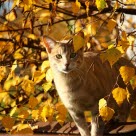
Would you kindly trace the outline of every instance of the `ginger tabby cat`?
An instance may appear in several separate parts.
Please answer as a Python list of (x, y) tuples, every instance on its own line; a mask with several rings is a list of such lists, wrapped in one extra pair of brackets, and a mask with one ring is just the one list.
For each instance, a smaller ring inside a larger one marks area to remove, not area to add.
[[(48, 54), (50, 65), (54, 75), (54, 80), (56, 88), (61, 99), (65, 106), (68, 110), (71, 116), (76, 124), (81, 135), (82, 136), (102, 136), (103, 134), (104, 127), (104, 123), (100, 117), (99, 116), (98, 107), (98, 103), (100, 99), (106, 96), (110, 93), (114, 86), (117, 79), (118, 72), (116, 72), (115, 68), (110, 66), (108, 62), (101, 63), (103, 62), (101, 60), (99, 56), (100, 55), (90, 52), (83, 53), (83, 49), (80, 49), (76, 52), (74, 52), (73, 43), (72, 45), (72, 40), (66, 41), (57, 42), (54, 40), (48, 37), (44, 36), (43, 41), (45, 46), (48, 53)], [(91, 110), (92, 114), (91, 131), (88, 128), (84, 115), (84, 111), (88, 111), (86, 110)]]

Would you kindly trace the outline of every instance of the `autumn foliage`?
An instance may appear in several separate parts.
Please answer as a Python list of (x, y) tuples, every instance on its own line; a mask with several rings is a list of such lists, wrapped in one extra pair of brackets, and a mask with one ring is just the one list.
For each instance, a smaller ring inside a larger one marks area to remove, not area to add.
[[(107, 59), (109, 61), (111, 66), (118, 61), (121, 56), (125, 55), (128, 48), (133, 48), (135, 45), (135, 29), (136, 27), (133, 15), (136, 15), (136, 4), (135, 0), (127, 0), (129, 1), (121, 0), (95, 0), (91, 1), (87, 0), (42, 0), (1, 0), (0, 3), (1, 8), (0, 13), (0, 119), (6, 131), (9, 131), (13, 134), (28, 133), (32, 133), (36, 126), (32, 126), (28, 123), (32, 121), (47, 121), (51, 122), (55, 120), (62, 124), (66, 121), (71, 120), (65, 108), (61, 102), (55, 89), (53, 82), (53, 75), (49, 66), (47, 54), (42, 41), (42, 36), (47, 35), (56, 40), (68, 39), (69, 37), (73, 36), (73, 41), (75, 52), (85, 44), (85, 50), (92, 50), (101, 53), (100, 56), (103, 62)], [(126, 85), (131, 84), (132, 88), (136, 89), (136, 76), (134, 68), (123, 66), (119, 70), (124, 82)], [(130, 94), (127, 89), (118, 87), (111, 91), (111, 94), (119, 106), (127, 99), (129, 101)], [(107, 106), (107, 102), (104, 98), (99, 101), (99, 110), (103, 120), (108, 121), (114, 116), (114, 109)], [(134, 111), (136, 111), (136, 106), (134, 102), (129, 120), (136, 119)], [(91, 120), (91, 116), (90, 112), (86, 111), (85, 114), (88, 122)], [(84, 40), (80, 35), (74, 35), (83, 30), (84, 36)], [(134, 55), (130, 61), (136, 56)]]

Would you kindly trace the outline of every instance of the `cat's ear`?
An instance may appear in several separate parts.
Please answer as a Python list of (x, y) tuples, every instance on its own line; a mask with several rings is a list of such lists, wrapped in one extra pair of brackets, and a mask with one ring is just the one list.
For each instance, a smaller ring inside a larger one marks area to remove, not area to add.
[(46, 36), (43, 36), (43, 40), (44, 44), (45, 47), (47, 52), (50, 53), (51, 53), (52, 48), (54, 47), (56, 43), (55, 40), (52, 39)]

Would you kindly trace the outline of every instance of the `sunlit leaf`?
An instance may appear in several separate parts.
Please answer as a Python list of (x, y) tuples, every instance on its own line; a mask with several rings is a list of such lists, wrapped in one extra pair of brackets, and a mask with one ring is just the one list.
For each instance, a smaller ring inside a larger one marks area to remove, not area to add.
[(28, 95), (29, 95), (35, 91), (34, 82), (30, 80), (26, 79), (22, 82), (22, 84), (21, 85), (23, 89), (26, 93)]
[(112, 118), (115, 112), (112, 108), (105, 106), (106, 107), (102, 107), (99, 111), (100, 116), (101, 116), (104, 121), (110, 121)]
[(50, 64), (49, 65), (49, 61), (46, 60), (45, 62), (44, 60), (41, 66), (41, 70), (42, 72), (46, 70), (45, 69), (49, 68)]
[(12, 127), (13, 127), (15, 123), (15, 119), (8, 116), (4, 116), (6, 117), (3, 117), (2, 121), (2, 125), (8, 130), (12, 129)]
[(14, 54), (14, 56), (13, 54), (14, 59), (19, 60), (17, 59), (22, 59), (24, 57), (20, 52), (20, 50), (17, 50)]
[(85, 43), (84, 39), (80, 36), (79, 35), (75, 35), (73, 38), (73, 42), (74, 50), (75, 52), (82, 48), (83, 47)]
[(34, 120), (38, 120), (39, 116), (39, 110), (32, 110), (32, 117)]
[(45, 92), (49, 91), (53, 85), (52, 84), (51, 82), (46, 82), (48, 83), (44, 83), (42, 86)]
[(45, 105), (42, 109), (41, 114), (40, 112), (40, 117), (41, 115), (42, 120), (46, 122), (48, 120), (50, 122), (53, 120), (54, 110), (52, 106), (50, 105)]
[(98, 10), (103, 10), (106, 6), (106, 4), (105, 0), (96, 0), (95, 3), (97, 7)]
[(13, 21), (17, 18), (16, 13), (16, 11), (14, 10), (12, 11), (5, 16), (8, 21)]
[(37, 36), (33, 34), (29, 34), (28, 37), (29, 38), (35, 40), (37, 39)]
[(127, 90), (126, 90), (122, 88), (119, 87), (115, 88), (112, 92), (113, 97), (119, 106), (122, 104), (127, 97)]
[(122, 66), (121, 68), (120, 66), (119, 72), (120, 70), (120, 74), (123, 79), (124, 82), (127, 83), (129, 82), (131, 78), (135, 75), (135, 69), (131, 67), (126, 66)]
[(52, 82), (54, 78), (53, 73), (51, 69), (48, 69), (46, 73), (46, 78), (47, 82)]
[(18, 108), (17, 107), (13, 107), (12, 110), (11, 110), (9, 115), (12, 116), (18, 111)]
[(103, 107), (107, 106), (107, 101), (103, 98), (99, 100), (99, 109), (101, 109)]

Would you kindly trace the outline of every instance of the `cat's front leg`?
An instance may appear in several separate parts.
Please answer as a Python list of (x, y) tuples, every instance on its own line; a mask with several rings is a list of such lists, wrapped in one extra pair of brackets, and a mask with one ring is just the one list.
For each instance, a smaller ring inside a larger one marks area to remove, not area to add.
[(104, 123), (100, 116), (96, 115), (97, 116), (92, 116), (91, 129), (91, 136), (103, 136), (104, 130)]
[(78, 128), (79, 132), (80, 132), (81, 136), (91, 136), (87, 123), (85, 119), (84, 113), (80, 111), (69, 110), (69, 112), (73, 119), (75, 123)]

